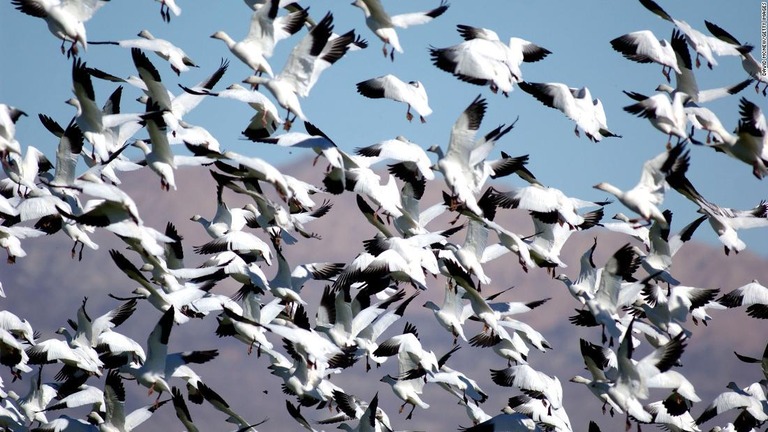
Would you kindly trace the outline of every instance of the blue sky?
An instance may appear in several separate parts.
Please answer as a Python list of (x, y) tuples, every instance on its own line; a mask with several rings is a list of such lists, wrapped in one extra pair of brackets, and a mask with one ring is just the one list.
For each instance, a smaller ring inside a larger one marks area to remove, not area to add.
[[(513, 155), (530, 154), (529, 168), (547, 185), (558, 187), (571, 196), (594, 200), (607, 198), (591, 186), (605, 180), (625, 190), (637, 183), (642, 163), (665, 149), (666, 137), (647, 122), (621, 110), (631, 102), (622, 89), (649, 94), (664, 80), (657, 65), (642, 65), (627, 60), (612, 49), (608, 41), (624, 33), (647, 29), (668, 40), (673, 27), (636, 2), (588, 1), (571, 2), (487, 1), (453, 1), (447, 12), (429, 24), (398, 30), (404, 51), (392, 62), (381, 55), (381, 43), (364, 24), (362, 12), (347, 2), (307, 2), (312, 16), (319, 17), (331, 7), (338, 33), (354, 28), (371, 43), (368, 50), (351, 53), (325, 73), (302, 105), (307, 116), (347, 151), (402, 134), (425, 147), (435, 144), (446, 146), (452, 122), (479, 93), (490, 102), (481, 133), (520, 117), (518, 124), (496, 147)], [(517, 88), (508, 98), (490, 93), (489, 89), (464, 83), (430, 64), (428, 46), (444, 47), (461, 42), (455, 25), (464, 24), (495, 30), (504, 40), (514, 35), (537, 43), (554, 53), (540, 62), (522, 65), (524, 79), (534, 82), (562, 82), (574, 87), (587, 86), (605, 105), (609, 127), (624, 138), (608, 138), (597, 144), (573, 135), (573, 123), (558, 112), (543, 105)], [(242, 1), (199, 2), (179, 1), (184, 12), (167, 24), (160, 19), (159, 2), (112, 0), (87, 23), (89, 41), (135, 38), (141, 28), (178, 44), (202, 67), (177, 77), (159, 57), (150, 56), (171, 91), (180, 91), (176, 84), (193, 85), (214, 71), (222, 58), (230, 59), (230, 67), (217, 89), (246, 78), (250, 70), (231, 55), (222, 42), (208, 37), (219, 29), (239, 40), (247, 34), (250, 12)], [(0, 4), (0, 101), (21, 108), (31, 116), (18, 122), (17, 137), (23, 146), (34, 145), (53, 158), (56, 142), (35, 118), (42, 112), (65, 124), (73, 114), (73, 108), (63, 102), (71, 96), (71, 61), (59, 53), (59, 45), (42, 20), (18, 13), (8, 0)], [(768, 197), (766, 186), (751, 175), (751, 167), (710, 150), (691, 147), (692, 165), (689, 176), (703, 195), (720, 206), (747, 209)], [(207, 128), (227, 148), (279, 164), (306, 155), (242, 141), (240, 133), (253, 113), (249, 107), (230, 100), (206, 100), (184, 120)], [(723, 2), (683, 3), (659, 2), (672, 15), (705, 32), (704, 19), (713, 21), (744, 41), (759, 45), (760, 3), (753, 1), (730, 4)], [(356, 93), (354, 83), (391, 72), (406, 81), (419, 79), (426, 87), (434, 112), (424, 124), (405, 121), (405, 106), (391, 101), (366, 99)], [(90, 65), (124, 77), (136, 73), (128, 50), (113, 46), (92, 46), (81, 56)], [(714, 70), (695, 70), (701, 89), (733, 84), (747, 78), (737, 58), (722, 57)], [(694, 205), (671, 190), (664, 204), (675, 213), (673, 229), (681, 227), (696, 217)], [(734, 128), (738, 117), (738, 96), (706, 105), (716, 112), (727, 129)], [(768, 256), (768, 229), (754, 229), (741, 233), (750, 250)], [(419, 0), (406, 4), (387, 0), (384, 6), (393, 14), (434, 8), (439, 2)], [(270, 62), (274, 70), (280, 70), (298, 35), (279, 44)], [(144, 110), (132, 100), (140, 95), (137, 89), (125, 89), (123, 107), (124, 112)], [(705, 224), (694, 237), (720, 247), (711, 229)], [(749, 87), (739, 94), (765, 108), (765, 98)], [(96, 82), (97, 101), (102, 102), (116, 85)], [(608, 216), (625, 209), (617, 202), (605, 209)], [(521, 182), (514, 179), (499, 183), (499, 189)]]

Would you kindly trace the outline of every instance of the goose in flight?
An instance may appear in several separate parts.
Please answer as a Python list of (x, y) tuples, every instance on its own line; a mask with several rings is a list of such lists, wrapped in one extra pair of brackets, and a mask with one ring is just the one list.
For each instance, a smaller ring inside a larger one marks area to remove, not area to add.
[(456, 29), (465, 40), (459, 44), (444, 48), (429, 48), (433, 64), (442, 70), (452, 74), (463, 81), (478, 85), (489, 85), (493, 93), (500, 91), (506, 96), (513, 90), (513, 84), (523, 81), (522, 72), (519, 66), (524, 62), (537, 62), (552, 52), (531, 42), (517, 37), (511, 37), (508, 44), (503, 43), (496, 32), (490, 29), (474, 27), (459, 24)]
[(419, 81), (404, 82), (392, 74), (388, 74), (383, 76), (362, 81), (356, 84), (358, 93), (366, 97), (373, 99), (385, 98), (390, 99), (407, 104), (408, 108), (406, 115), (408, 121), (412, 121), (411, 107), (417, 112), (422, 123), (426, 122), (425, 117), (431, 114), (433, 110), (429, 107), (428, 98), (424, 85)]
[(662, 73), (670, 83), (670, 70), (680, 73), (674, 50), (669, 42), (665, 39), (659, 39), (649, 30), (642, 30), (622, 35), (610, 41), (612, 47), (626, 58), (639, 63), (656, 63), (662, 65)]
[(172, 70), (178, 75), (182, 72), (188, 71), (190, 67), (199, 67), (182, 49), (170, 42), (164, 39), (156, 38), (149, 30), (143, 29), (136, 35), (141, 39), (131, 39), (116, 41), (93, 41), (89, 44), (98, 45), (116, 45), (125, 48), (137, 48), (154, 52), (160, 57), (169, 62)]
[[(714, 57), (716, 55), (721, 56), (725, 55), (734, 56), (742, 55), (740, 51), (746, 50), (746, 46), (740, 47), (736, 47), (715, 37), (708, 36), (692, 27), (691, 25), (684, 21), (676, 19), (671, 16), (653, 0), (639, 0), (643, 6), (661, 18), (671, 22), (684, 34), (687, 42), (697, 52), (696, 61), (696, 66), (699, 67), (701, 62), (699, 57), (703, 57), (707, 61), (707, 65), (711, 70), (717, 63)], [(747, 48), (751, 51), (751, 47)]]
[[(728, 308), (747, 306), (747, 314), (755, 318), (768, 319), (768, 288), (759, 283), (757, 279), (753, 279), (750, 283), (746, 284), (727, 293), (717, 300)], [(768, 365), (766, 365), (768, 354), (762, 360), (763, 363), (764, 373), (768, 373)], [(738, 357), (743, 360), (743, 356)]]
[(579, 128), (583, 129), (587, 137), (594, 142), (598, 142), (606, 137), (622, 137), (608, 130), (606, 115), (601, 102), (598, 98), (593, 99), (588, 87), (573, 88), (561, 83), (535, 83), (522, 81), (518, 84), (523, 91), (530, 94), (546, 106), (559, 110), (576, 123), (574, 131), (577, 137), (580, 136)]
[(665, 229), (669, 227), (667, 221), (659, 207), (663, 201), (665, 192), (668, 187), (667, 179), (676, 169), (681, 170), (683, 166), (676, 161), (680, 159), (684, 160), (688, 156), (684, 151), (684, 144), (680, 144), (660, 154), (644, 163), (639, 182), (631, 189), (624, 191), (606, 182), (601, 182), (593, 187), (612, 194), (623, 204), (649, 222), (653, 220), (660, 224)]
[[(750, 52), (741, 52), (742, 66), (749, 76), (756, 80), (755, 89), (756, 92), (760, 92), (759, 87), (761, 83), (765, 84), (761, 93), (766, 96), (768, 89), (768, 76), (763, 73), (762, 65), (755, 58)], [(717, 38), (733, 45), (736, 47), (743, 47), (748, 45), (743, 45), (732, 35), (717, 25), (711, 22), (705, 20), (705, 24), (708, 30)]]
[(483, 211), (478, 204), (478, 200), (475, 196), (481, 189), (488, 177), (494, 175), (493, 169), (486, 159), (496, 142), (514, 127), (514, 123), (508, 126), (502, 125), (493, 130), (480, 139), (475, 138), (487, 108), (487, 103), (485, 99), (478, 95), (473, 101), (460, 115), (452, 127), (448, 146), (445, 154), (439, 146), (431, 146), (428, 150), (435, 152), (438, 156), (438, 162), (433, 166), (443, 174), (445, 181), (451, 192), (451, 205), (454, 210), (459, 205), (465, 206), (469, 211), (479, 217), (483, 217)]
[(759, 106), (742, 97), (739, 106), (740, 119), (733, 134), (727, 131), (717, 117), (710, 111), (700, 107), (686, 107), (689, 118), (693, 117), (700, 127), (715, 135), (713, 141), (707, 140), (706, 146), (735, 158), (751, 166), (753, 175), (759, 180), (768, 175), (768, 152), (766, 144), (766, 120)]
[(47, 24), (49, 30), (53, 35), (62, 40), (61, 49), (63, 55), (65, 51), (64, 44), (71, 41), (71, 46), (66, 52), (68, 57), (78, 55), (78, 44), (87, 51), (87, 42), (85, 24), (96, 12), (110, 0), (11, 0), (16, 9), (28, 15), (44, 19)]
[(698, 212), (704, 214), (723, 245), (725, 254), (728, 255), (731, 251), (738, 253), (746, 248), (746, 244), (738, 236), (737, 230), (768, 226), (768, 202), (763, 200), (750, 210), (739, 210), (722, 207), (705, 199), (696, 189), (685, 175), (688, 165), (688, 157), (683, 157), (682, 162), (679, 169), (675, 169), (673, 173), (667, 176), (667, 183), (675, 190), (699, 206)]
[(21, 116), (28, 116), (25, 112), (15, 107), (0, 103), (0, 157), (4, 156), (10, 153), (22, 154), (20, 144), (15, 137), (16, 128), (15, 124)]
[(280, 41), (289, 37), (301, 30), (308, 15), (307, 10), (300, 10), (278, 18), (279, 0), (270, 1), (265, 6), (254, 11), (251, 17), (249, 32), (244, 40), (237, 42), (223, 31), (218, 31), (209, 37), (222, 40), (234, 55), (253, 70), (257, 74), (265, 73), (270, 77), (274, 76), (272, 69), (267, 60), (273, 53), (276, 44)]
[(678, 137), (678, 145), (682, 140), (691, 139), (686, 129), (687, 119), (684, 109), (684, 104), (692, 98), (684, 92), (673, 92), (672, 100), (667, 93), (661, 93), (648, 97), (640, 93), (623, 91), (625, 94), (638, 102), (624, 107), (624, 111), (628, 112), (642, 118), (648, 119), (655, 128), (668, 135), (667, 147), (669, 147), (673, 135)]
[(703, 90), (699, 89), (697, 81), (693, 71), (693, 66), (690, 54), (684, 37), (681, 32), (675, 30), (672, 34), (672, 38), (670, 44), (676, 56), (678, 68), (675, 73), (675, 86), (674, 88), (666, 84), (660, 84), (656, 90), (666, 92), (673, 96), (678, 92), (682, 92), (690, 96), (690, 100), (683, 103), (687, 106), (692, 103), (701, 104), (739, 93), (751, 83), (752, 79), (747, 79), (733, 85)]
[[(445, 0), (441, 0), (440, 4), (437, 8), (427, 11), (394, 15), (390, 16), (384, 9), (380, 0), (356, 0), (351, 4), (361, 9), (365, 16), (365, 23), (384, 44), (382, 49), (385, 57), (389, 54), (390, 59), (394, 61), (394, 52), (403, 53), (395, 27), (405, 28), (415, 25), (425, 24), (440, 16), (448, 9), (449, 5)], [(392, 47), (388, 54), (388, 44)]]
[[(293, 48), (282, 71), (273, 78), (253, 75), (242, 82), (256, 86), (264, 85), (273, 95), (277, 101), (287, 112), (284, 129), (288, 131), (297, 117), (304, 121), (308, 121), (301, 108), (299, 98), (307, 96), (319, 77), (320, 73), (344, 56), (355, 39), (354, 31), (348, 32), (341, 36), (332, 39), (333, 21), (333, 16), (329, 11), (322, 20), (308, 32), (306, 36)], [(290, 120), (290, 114), (295, 116)]]

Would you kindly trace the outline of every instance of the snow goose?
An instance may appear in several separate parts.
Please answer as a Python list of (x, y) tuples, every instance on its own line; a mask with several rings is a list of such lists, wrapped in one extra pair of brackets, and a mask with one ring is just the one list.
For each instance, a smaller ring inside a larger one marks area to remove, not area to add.
[(708, 36), (690, 26), (687, 22), (673, 18), (653, 0), (640, 0), (640, 3), (646, 8), (661, 18), (671, 22), (684, 34), (688, 44), (697, 52), (696, 62), (696, 66), (700, 67), (700, 57), (704, 57), (707, 62), (707, 66), (711, 69), (718, 63), (713, 56), (717, 55), (721, 56), (724, 55), (737, 56), (741, 54), (737, 48), (730, 44), (711, 36)]
[(687, 118), (684, 109), (684, 105), (686, 101), (690, 100), (690, 96), (683, 92), (675, 92), (671, 100), (666, 93), (656, 94), (650, 97), (634, 92), (623, 91), (628, 96), (638, 102), (624, 107), (624, 111), (628, 112), (642, 118), (647, 118), (655, 128), (668, 135), (667, 146), (670, 146), (671, 138), (674, 135), (678, 137), (678, 144), (682, 138), (683, 140), (690, 138), (686, 128)]
[(673, 96), (675, 92), (682, 92), (690, 96), (690, 102), (701, 104), (738, 93), (745, 88), (751, 83), (751, 79), (747, 79), (734, 85), (704, 90), (700, 90), (693, 70), (692, 60), (683, 36), (677, 31), (673, 31), (671, 43), (671, 46), (676, 56), (679, 72), (675, 72), (675, 88), (665, 84), (661, 84), (657, 87), (656, 91), (664, 91)]
[(265, 304), (261, 304), (259, 297), (251, 290), (245, 295), (242, 315), (225, 306), (217, 319), (219, 323), (215, 334), (220, 337), (227, 336), (232, 336), (249, 346), (247, 352), (250, 356), (255, 345), (257, 349), (257, 355), (261, 355), (262, 350), (268, 351), (272, 349), (273, 345), (266, 337), (266, 329), (264, 325), (271, 322), (285, 309), (285, 305), (281, 304), (282, 299), (276, 298)]
[(766, 402), (766, 385), (764, 381), (754, 383), (742, 389), (735, 382), (731, 381), (727, 386), (729, 390), (718, 395), (702, 413), (696, 420), (696, 424), (700, 425), (721, 414), (732, 409), (740, 409), (740, 416), (736, 419), (736, 423), (742, 425), (743, 429), (740, 428), (736, 430), (751, 430), (761, 424), (768, 420), (768, 413), (765, 412), (764, 406)]
[(135, 378), (137, 382), (148, 389), (149, 396), (156, 391), (158, 392), (158, 401), (162, 392), (166, 392), (171, 393), (171, 389), (166, 379), (165, 373), (166, 365), (166, 358), (168, 354), (168, 344), (174, 323), (175, 308), (170, 306), (163, 314), (147, 338), (147, 359), (140, 365), (133, 363), (120, 368), (120, 372), (129, 374)]
[(585, 223), (585, 215), (579, 214), (578, 210), (582, 208), (603, 206), (611, 202), (604, 201), (600, 202), (590, 201), (568, 196), (558, 188), (546, 186), (534, 178), (530, 185), (505, 192), (499, 192), (494, 189), (492, 191), (492, 201), (499, 207), (511, 209), (518, 208), (538, 213), (540, 219), (544, 219), (549, 213), (553, 222), (565, 223), (572, 227), (576, 227)]
[(480, 126), (487, 108), (487, 103), (485, 99), (478, 96), (473, 101), (460, 115), (452, 127), (448, 147), (444, 154), (440, 146), (432, 146), (428, 150), (437, 153), (438, 159), (434, 167), (443, 174), (445, 181), (451, 192), (451, 208), (455, 209), (458, 205), (463, 205), (477, 217), (483, 217), (483, 211), (479, 206), (475, 196), (481, 189), (484, 183), (493, 173), (493, 169), (486, 159), (496, 142), (514, 127), (514, 123), (509, 126), (502, 125), (493, 130), (480, 139), (475, 139), (476, 133)]
[(717, 301), (729, 308), (733, 308), (743, 306), (748, 306), (747, 311), (748, 315), (757, 318), (768, 319), (768, 288), (762, 285), (755, 278), (752, 282), (735, 289), (724, 295)]
[(536, 83), (522, 81), (518, 84), (523, 91), (530, 94), (546, 106), (559, 110), (576, 123), (574, 133), (579, 137), (579, 128), (583, 129), (587, 137), (594, 142), (598, 142), (606, 137), (621, 137), (608, 129), (605, 113), (600, 99), (593, 99), (588, 87), (573, 88), (561, 83)]
[[(271, 100), (263, 94), (255, 90), (249, 90), (239, 84), (236, 83), (229, 86), (224, 90), (217, 92), (205, 90), (202, 93), (208, 96), (218, 97), (236, 100), (247, 103), (252, 108), (256, 111), (246, 129), (242, 132), (245, 137), (253, 141), (268, 138), (277, 129), (277, 125), (283, 122), (279, 115), (277, 108)], [(181, 87), (186, 91), (195, 94), (199, 92), (185, 87)]]
[(12, 152), (19, 154), (21, 153), (20, 143), (15, 138), (16, 123), (21, 116), (27, 116), (27, 114), (19, 109), (5, 104), (0, 104), (0, 156), (4, 156)]
[(89, 419), (98, 424), (100, 430), (110, 430), (130, 432), (144, 422), (149, 419), (154, 412), (168, 401), (161, 401), (157, 403), (136, 409), (126, 415), (125, 410), (125, 390), (122, 383), (122, 379), (116, 370), (112, 370), (107, 376), (103, 392), (105, 411), (104, 419), (100, 414), (93, 412), (89, 413)]
[(434, 180), (434, 171), (431, 169), (432, 163), (422, 147), (402, 136), (398, 136), (395, 138), (382, 141), (372, 145), (355, 149), (355, 152), (359, 155), (372, 158), (376, 160), (394, 160), (400, 163), (410, 163), (414, 165), (421, 176), (427, 180)]
[[(763, 70), (761, 65), (750, 52), (740, 52), (742, 60), (742, 66), (749, 76), (756, 80), (755, 91), (760, 92), (759, 87), (761, 82), (765, 85), (761, 93), (765, 96), (768, 90), (768, 76), (762, 73)], [(705, 20), (705, 24), (707, 28), (714, 36), (723, 41), (731, 44), (738, 49), (748, 47), (748, 45), (743, 45), (732, 35), (714, 23)], [(740, 51), (746, 51), (745, 49)]]
[(133, 61), (140, 77), (125, 81), (141, 89), (153, 103), (158, 105), (164, 120), (175, 137), (175, 131), (181, 128), (182, 118), (198, 105), (204, 98), (204, 93), (211, 90), (222, 77), (229, 67), (229, 62), (223, 59), (218, 68), (211, 75), (179, 95), (174, 95), (170, 93), (162, 81), (160, 73), (140, 48), (130, 48)]
[(273, 53), (275, 45), (280, 41), (298, 32), (303, 26), (308, 15), (306, 10), (300, 10), (281, 17), (277, 17), (280, 1), (273, 0), (253, 12), (250, 23), (249, 32), (244, 40), (237, 42), (223, 31), (218, 31), (210, 37), (222, 40), (234, 55), (258, 74), (266, 73), (269, 77), (273, 77), (273, 72), (267, 60)]
[(369, 403), (351, 395), (347, 394), (341, 391), (336, 391), (333, 396), (338, 408), (342, 411), (339, 415), (317, 422), (321, 424), (329, 424), (342, 421), (357, 420), (359, 421), (357, 428), (353, 428), (345, 423), (340, 424), (339, 428), (349, 431), (366, 432), (373, 432), (381, 430), (393, 430), (388, 416), (384, 410), (379, 407), (378, 398), (378, 393), (376, 393)]
[(293, 121), (287, 117), (292, 114), (304, 121), (308, 120), (300, 107), (299, 97), (306, 97), (317, 80), (321, 72), (329, 67), (345, 55), (350, 45), (354, 40), (354, 32), (351, 31), (335, 39), (331, 39), (333, 27), (333, 15), (329, 12), (292, 50), (281, 72), (273, 78), (258, 76), (250, 76), (243, 82), (257, 86), (263, 84), (274, 96), (277, 101), (288, 113), (284, 125), (284, 129), (289, 130)]
[[(395, 27), (405, 28), (415, 25), (425, 24), (440, 16), (448, 9), (449, 5), (445, 0), (441, 0), (440, 5), (436, 8), (428, 11), (402, 14), (390, 16), (384, 9), (380, 0), (356, 0), (351, 4), (361, 9), (365, 16), (365, 23), (384, 44), (382, 49), (385, 57), (389, 54), (390, 59), (394, 61), (394, 52), (403, 53)], [(392, 46), (391, 50), (388, 54), (388, 45)]]
[(508, 44), (504, 44), (493, 30), (468, 26), (459, 24), (456, 29), (465, 40), (461, 43), (445, 48), (430, 48), (430, 54), (434, 65), (443, 70), (452, 74), (463, 81), (478, 85), (489, 85), (493, 93), (500, 91), (506, 96), (513, 90), (513, 85), (523, 80), (520, 68), (521, 62), (536, 62), (549, 55), (550, 51), (526, 40), (515, 37), (511, 37)]
[[(673, 431), (682, 431), (699, 432), (699, 429), (687, 406), (679, 401), (673, 395), (664, 400), (653, 402), (644, 406), (645, 410), (652, 415), (652, 422)], [(673, 410), (683, 411), (681, 413), (672, 413)], [(672, 405), (672, 410), (668, 409), (666, 405)]]
[(732, 251), (737, 253), (745, 249), (746, 245), (738, 236), (737, 230), (768, 226), (768, 202), (762, 201), (750, 210), (739, 210), (722, 207), (705, 199), (690, 182), (685, 175), (688, 163), (684, 157), (684, 167), (668, 176), (667, 181), (672, 188), (699, 206), (698, 212), (704, 214), (723, 245), (726, 256)]
[(78, 52), (77, 44), (81, 45), (83, 49), (87, 50), (87, 42), (85, 24), (95, 13), (99, 9), (106, 4), (109, 0), (72, 0), (68, 1), (46, 0), (11, 0), (16, 9), (28, 15), (44, 19), (47, 24), (49, 30), (53, 35), (62, 40), (61, 51), (64, 55), (64, 42), (71, 42), (71, 46), (67, 52), (67, 56), (77, 56)]
[(666, 219), (658, 207), (663, 201), (665, 192), (668, 187), (666, 178), (676, 169), (680, 169), (678, 159), (686, 157), (687, 153), (683, 154), (684, 144), (680, 144), (658, 155), (644, 163), (639, 182), (631, 189), (624, 191), (606, 182), (598, 183), (594, 188), (610, 193), (615, 196), (623, 204), (649, 222), (653, 220), (659, 223), (662, 228), (669, 228)]
[(464, 293), (464, 288), (450, 284), (446, 284), (444, 292), (444, 300), (441, 307), (431, 301), (427, 301), (423, 306), (428, 309), (432, 310), (439, 324), (453, 335), (455, 345), (458, 338), (460, 338), (466, 342), (467, 340), (463, 330), (463, 322), (472, 315), (472, 309), (470, 304), (465, 304), (462, 300)]
[[(91, 78), (92, 73), (85, 63), (78, 58), (73, 64), (72, 71), (72, 78), (75, 97), (66, 102), (76, 107), (76, 121), (85, 138), (93, 145), (93, 157), (103, 162), (110, 160), (110, 155), (118, 150), (120, 143), (116, 140), (114, 130), (124, 124), (138, 125), (139, 118), (138, 114), (106, 114), (96, 105), (95, 94)], [(132, 128), (132, 133), (136, 132), (139, 128)]]
[(742, 97), (739, 106), (740, 119), (733, 134), (729, 133), (717, 119), (710, 117), (699, 109), (692, 112), (696, 119), (707, 129), (714, 133), (716, 137), (713, 143), (707, 142), (706, 146), (713, 148), (752, 166), (754, 176), (759, 179), (768, 176), (768, 151), (766, 151), (766, 121), (761, 109), (757, 105)]
[(169, 62), (172, 70), (178, 75), (182, 72), (188, 71), (190, 67), (199, 67), (187, 55), (183, 50), (172, 43), (164, 39), (156, 38), (149, 30), (143, 29), (136, 35), (141, 39), (129, 39), (117, 41), (93, 41), (89, 44), (100, 45), (116, 45), (125, 48), (137, 48), (154, 52), (160, 57)]
[(358, 93), (366, 97), (373, 99), (385, 98), (390, 99), (407, 104), (408, 108), (406, 115), (406, 120), (411, 121), (413, 117), (410, 111), (412, 107), (419, 114), (421, 123), (426, 123), (425, 117), (431, 114), (432, 110), (429, 106), (426, 90), (420, 81), (412, 81), (405, 83), (397, 77), (391, 74), (390, 74), (362, 81), (356, 84)]
[(512, 366), (505, 369), (497, 370), (491, 369), (491, 377), (493, 382), (501, 386), (510, 387), (514, 386), (525, 393), (541, 399), (554, 411), (562, 407), (562, 388), (559, 379), (555, 376), (550, 376), (541, 372), (537, 371), (527, 364)]
[(502, 411), (512, 413), (512, 412), (521, 413), (536, 421), (540, 426), (553, 428), (555, 430), (566, 432), (573, 431), (569, 418), (566, 412), (562, 407), (559, 409), (552, 409), (546, 402), (536, 398), (525, 395), (519, 395), (514, 397), (509, 398), (507, 405)]
[[(683, 244), (691, 239), (695, 231), (698, 227), (706, 218), (706, 216), (701, 216), (680, 230), (677, 234), (670, 236), (658, 223), (654, 222), (649, 231), (650, 248), (647, 254), (639, 254), (642, 258), (642, 267), (650, 274), (655, 275), (655, 278), (676, 286), (680, 283), (669, 273), (669, 269), (672, 264), (674, 255), (679, 251)], [(672, 212), (665, 209), (664, 214), (668, 224), (671, 223)]]
[(656, 63), (662, 65), (662, 73), (670, 83), (670, 70), (680, 73), (674, 50), (668, 41), (664, 39), (659, 39), (649, 30), (641, 30), (620, 36), (610, 41), (612, 47), (626, 58), (639, 63)]
[[(144, 123), (150, 138), (151, 149), (144, 140), (135, 140), (133, 146), (141, 149), (145, 156), (145, 161), (148, 167), (160, 177), (160, 187), (162, 191), (176, 190), (174, 171), (177, 167), (169, 142), (167, 138), (168, 128), (162, 115), (159, 111), (154, 113), (150, 114), (144, 116)], [(148, 110), (154, 111), (157, 105), (152, 106), (148, 105)]]

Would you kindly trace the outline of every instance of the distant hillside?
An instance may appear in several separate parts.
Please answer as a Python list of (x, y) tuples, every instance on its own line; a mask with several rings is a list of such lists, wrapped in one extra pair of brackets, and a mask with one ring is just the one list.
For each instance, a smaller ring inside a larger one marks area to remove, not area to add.
[[(107, 253), (112, 248), (124, 250), (126, 245), (107, 232), (96, 232), (94, 239), (100, 246), (99, 251), (85, 250), (82, 262), (70, 258), (71, 241), (63, 234), (27, 240), (22, 245), (29, 254), (12, 265), (0, 263), (0, 278), (8, 298), (2, 300), (3, 307), (29, 320), (44, 338), (54, 337), (53, 331), (74, 316), (85, 295), (92, 315), (102, 314), (116, 304), (107, 294), (128, 296), (136, 284), (119, 272)], [(519, 318), (541, 331), (555, 349), (545, 354), (532, 351), (529, 361), (534, 368), (559, 377), (564, 390), (564, 403), (576, 431), (585, 430), (588, 419), (594, 419), (606, 430), (619, 430), (625, 420), (601, 415), (599, 402), (583, 386), (567, 382), (574, 374), (586, 374), (578, 350), (579, 336), (599, 343), (599, 329), (576, 329), (567, 320), (580, 305), (570, 296), (561, 281), (553, 280), (543, 269), (532, 269), (525, 274), (511, 254), (488, 264), (486, 270), (494, 282), (482, 291), (489, 294), (512, 286), (516, 287), (499, 299), (527, 301), (550, 297), (552, 301)], [(286, 412), (279, 379), (267, 373), (268, 359), (246, 354), (247, 347), (234, 339), (218, 339), (214, 334), (215, 316), (173, 329), (170, 351), (219, 348), (220, 356), (208, 364), (193, 368), (242, 415), (254, 423), (268, 417), (269, 421), (257, 428), (261, 431), (301, 430)], [(694, 334), (684, 355), (682, 372), (693, 382), (704, 401), (693, 408), (694, 417), (732, 380), (744, 386), (762, 377), (758, 366), (739, 363), (732, 351), (755, 356), (761, 354), (768, 337), (768, 322), (748, 318), (743, 310), (715, 311), (709, 326), (686, 325)], [(206, 259), (193, 253), (192, 248), (209, 240), (201, 226), (189, 218), (195, 214), (212, 217), (216, 207), (214, 183), (206, 169), (182, 169), (177, 171), (177, 192), (161, 192), (158, 177), (147, 171), (124, 174), (124, 188), (135, 199), (145, 223), (162, 231), (167, 221), (173, 221), (182, 235), (187, 264), (194, 267)], [(428, 411), (417, 409), (411, 422), (397, 412), (400, 402), (379, 379), (387, 373), (395, 375), (394, 362), (389, 362), (365, 374), (363, 363), (353, 366), (354, 373), (346, 372), (333, 381), (345, 390), (369, 401), (379, 391), (381, 402), (397, 429), (432, 430), (452, 430), (470, 424), (462, 408), (437, 386), (428, 386), (422, 398), (432, 406)], [(340, 196), (316, 195), (317, 203), (329, 198), (334, 204), (330, 214), (306, 228), (321, 235), (321, 240), (300, 238), (298, 245), (284, 247), (289, 262), (297, 264), (318, 261), (349, 262), (362, 248), (361, 241), (373, 236), (376, 230), (361, 217), (351, 193)], [(727, 258), (720, 249), (692, 241), (676, 256), (672, 272), (684, 285), (721, 289), (725, 293), (755, 279), (768, 282), (768, 260), (747, 251)], [(478, 380), (491, 397), (482, 408), (494, 416), (517, 391), (492, 384), (488, 370), (505, 368), (507, 363), (490, 352), (464, 345), (451, 359), (449, 365)], [(405, 319), (393, 326), (386, 335), (401, 331), (406, 320), (417, 324), (423, 343), (439, 356), (451, 349), (452, 337), (436, 324), (431, 312), (420, 306), (427, 300), (442, 303), (443, 278), (436, 279), (409, 307)], [(573, 279), (579, 272), (579, 257), (597, 237), (596, 264), (601, 265), (629, 239), (599, 228), (572, 235), (563, 252), (563, 261), (570, 264), (564, 272)], [(119, 329), (142, 343), (160, 315), (148, 305), (140, 305), (138, 312)], [(223, 415), (209, 407), (190, 405), (191, 414), (202, 430), (223, 431)], [(500, 210), (497, 221), (522, 235), (533, 234), (530, 219), (523, 211)], [(285, 172), (318, 185), (323, 168), (305, 160), (284, 168)], [(170, 407), (163, 407), (143, 430), (182, 429)], [(131, 408), (154, 401), (144, 389), (127, 382), (126, 388), (133, 393)], [(323, 285), (315, 284), (302, 291), (313, 314)], [(329, 410), (302, 409), (309, 420), (330, 416)], [(246, 201), (227, 190), (224, 199), (232, 206), (242, 205)], [(439, 190), (430, 189), (422, 202), (429, 206), (439, 200)], [(238, 287), (230, 281), (214, 288), (214, 292), (230, 294)], [(13, 383), (5, 372), (5, 385), (23, 393), (27, 383)], [(433, 230), (446, 227), (453, 214), (434, 221)], [(480, 324), (468, 323), (466, 333), (472, 336), (481, 330)], [(620, 210), (617, 203), (606, 209), (608, 216)], [(59, 367), (48, 366), (45, 374), (50, 378)], [(453, 242), (463, 243), (463, 231), (452, 238)], [(674, 221), (673, 231), (688, 222)], [(125, 251), (130, 260), (138, 262), (135, 254)], [(653, 397), (666, 397), (664, 392), (652, 392)], [(270, 268), (263, 268), (270, 278), (275, 272)]]

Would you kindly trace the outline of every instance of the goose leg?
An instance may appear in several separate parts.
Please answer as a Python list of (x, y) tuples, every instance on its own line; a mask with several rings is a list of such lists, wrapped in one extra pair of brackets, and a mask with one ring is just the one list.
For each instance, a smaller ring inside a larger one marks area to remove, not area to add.
[[(411, 120), (412, 122), (413, 116), (410, 111), (411, 108), (409, 104), (408, 107), (406, 115), (406, 119), (410, 122)], [(423, 119), (423, 117), (421, 118)], [(423, 122), (423, 120), (421, 121)]]

